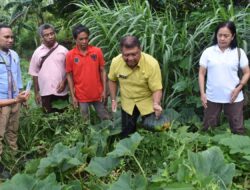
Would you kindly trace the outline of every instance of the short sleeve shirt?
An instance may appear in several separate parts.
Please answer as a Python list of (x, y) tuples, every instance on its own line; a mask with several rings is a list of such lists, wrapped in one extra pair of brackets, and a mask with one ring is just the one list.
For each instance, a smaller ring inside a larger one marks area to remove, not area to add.
[[(41, 61), (42, 57), (46, 55), (50, 50), (50, 49), (43, 44), (41, 46), (36, 49), (32, 56), (30, 63), (29, 70), (29, 74), (33, 76), (37, 76), (38, 78), (38, 82), (41, 96), (53, 95), (62, 96), (66, 95), (68, 90), (66, 86), (64, 91), (60, 93), (57, 92), (57, 88), (58, 84), (66, 78), (65, 65), (66, 55), (68, 51), (66, 48), (60, 45), (48, 56), (41, 67)], [(59, 43), (57, 43), (51, 48), (54, 48)]]
[(128, 114), (132, 115), (135, 105), (137, 106), (141, 114), (142, 115), (146, 115), (153, 112), (153, 100), (152, 96), (155, 91), (162, 89), (162, 81), (160, 68), (158, 63), (156, 59), (151, 56), (147, 54), (142, 52), (141, 57), (138, 64), (135, 68), (131, 69), (124, 61), (121, 54), (114, 58), (111, 63), (110, 70), (108, 76), (110, 80), (115, 81), (119, 81), (120, 88), (122, 109), (128, 113)]
[(104, 66), (105, 63), (102, 51), (100, 48), (93, 46), (89, 45), (86, 54), (81, 53), (77, 46), (76, 47), (68, 52), (66, 59), (66, 72), (68, 73), (72, 73), (72, 76), (74, 85), (75, 95), (78, 101), (81, 102), (89, 102), (100, 101), (102, 96), (103, 88), (101, 77), (100, 68)]
[(20, 62), (20, 60), (18, 54), (14, 51), (13, 50), (9, 50), (9, 52), (5, 53), (7, 52), (0, 51), (1, 56), (0, 57), (0, 99), (9, 99), (8, 94), (8, 74), (7, 70), (6, 63), (10, 65), (11, 69), (12, 76), (14, 81), (13, 82), (14, 87), (13, 88), (13, 98), (15, 98), (18, 94), (21, 88), (22, 89), (23, 87), (21, 75)]
[[(230, 103), (231, 95), (232, 92), (240, 81), (238, 74), (238, 67), (243, 68), (248, 66), (248, 60), (246, 55), (244, 51), (240, 48), (240, 63), (237, 48), (232, 49), (228, 48), (223, 53), (217, 45), (207, 48), (202, 54), (200, 60), (200, 66), (206, 68), (207, 72), (206, 92), (207, 98), (210, 101), (218, 103)], [(239, 102), (243, 100), (243, 95), (241, 91), (235, 101), (235, 102)]]

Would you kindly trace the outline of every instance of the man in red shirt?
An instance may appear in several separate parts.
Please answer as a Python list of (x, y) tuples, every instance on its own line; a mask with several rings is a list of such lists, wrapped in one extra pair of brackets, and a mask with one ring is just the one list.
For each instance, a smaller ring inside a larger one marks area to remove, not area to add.
[(72, 31), (73, 36), (76, 42), (76, 46), (66, 54), (66, 68), (67, 78), (69, 86), (72, 99), (73, 107), (77, 108), (79, 104), (84, 120), (88, 120), (88, 106), (93, 105), (100, 119), (109, 119), (110, 117), (108, 113), (105, 109), (103, 103), (105, 98), (106, 90), (106, 74), (104, 66), (105, 62), (103, 56), (102, 50), (99, 48), (88, 44), (89, 40), (89, 35), (90, 33), (88, 28), (80, 24), (74, 27)]

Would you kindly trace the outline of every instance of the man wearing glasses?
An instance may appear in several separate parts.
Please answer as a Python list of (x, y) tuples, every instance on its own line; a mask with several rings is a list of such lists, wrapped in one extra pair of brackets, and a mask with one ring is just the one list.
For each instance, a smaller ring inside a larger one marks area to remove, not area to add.
[(143, 120), (144, 119), (154, 113), (157, 118), (161, 115), (162, 109), (160, 104), (162, 96), (162, 84), (161, 73), (159, 65), (157, 60), (151, 56), (141, 51), (140, 43), (137, 37), (128, 35), (124, 37), (120, 40), (120, 46), (121, 54), (115, 57), (112, 61), (108, 77), (109, 81), (110, 94), (112, 99), (112, 111), (115, 112), (117, 107), (116, 92), (117, 94), (118, 85), (117, 83), (119, 82), (122, 112), (122, 131), (121, 136), (122, 138), (126, 137), (132, 133), (136, 131), (136, 123), (139, 116), (141, 115)]
[(19, 123), (20, 103), (18, 96), (19, 94), (23, 95), (23, 101), (26, 101), (28, 97), (24, 92), (20, 92), (23, 86), (22, 83), (19, 57), (16, 52), (10, 49), (13, 45), (14, 41), (13, 34), (11, 29), (8, 25), (0, 24), (0, 102), (6, 102), (10, 101), (11, 103), (4, 105), (0, 106), (0, 158), (3, 151), (3, 147), (2, 142), (5, 136), (7, 142), (12, 150), (15, 151), (17, 150), (17, 135)]
[(65, 60), (66, 54), (68, 51), (66, 48), (58, 44), (56, 40), (55, 30), (53, 26), (49, 24), (44, 24), (40, 26), (38, 31), (42, 41), (42, 45), (38, 47), (33, 54), (30, 63), (29, 74), (33, 76), (34, 89), (35, 95), (35, 100), (38, 105), (42, 103), (43, 110), (47, 113), (58, 111), (60, 111), (52, 107), (52, 102), (58, 100), (68, 100), (68, 97), (66, 85)]

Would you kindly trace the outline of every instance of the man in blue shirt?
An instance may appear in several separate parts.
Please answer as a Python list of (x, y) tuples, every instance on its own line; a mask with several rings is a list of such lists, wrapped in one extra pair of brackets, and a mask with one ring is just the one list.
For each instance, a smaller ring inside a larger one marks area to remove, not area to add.
[[(20, 62), (19, 57), (16, 52), (10, 49), (14, 42), (12, 30), (9, 26), (0, 23), (0, 100), (4, 100), (13, 99), (15, 100), (23, 86), (22, 85), (21, 73), (20, 66)], [(0, 107), (0, 158), (3, 151), (2, 144), (3, 138), (5, 137), (9, 145), (12, 150), (17, 150), (17, 134), (19, 123), (20, 103), (17, 101), (12, 104), (8, 106)]]

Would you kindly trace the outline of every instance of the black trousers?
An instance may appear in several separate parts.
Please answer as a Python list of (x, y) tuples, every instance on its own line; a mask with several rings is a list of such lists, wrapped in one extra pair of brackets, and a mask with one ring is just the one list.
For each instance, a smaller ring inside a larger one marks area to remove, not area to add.
[[(121, 111), (122, 115), (122, 127), (121, 138), (125, 138), (128, 137), (128, 136), (136, 131), (136, 125), (138, 118), (140, 115), (140, 113), (137, 107), (135, 105), (132, 115), (129, 114), (122, 109)], [(143, 116), (142, 117), (142, 121), (147, 117), (155, 113), (150, 113), (150, 114)]]

